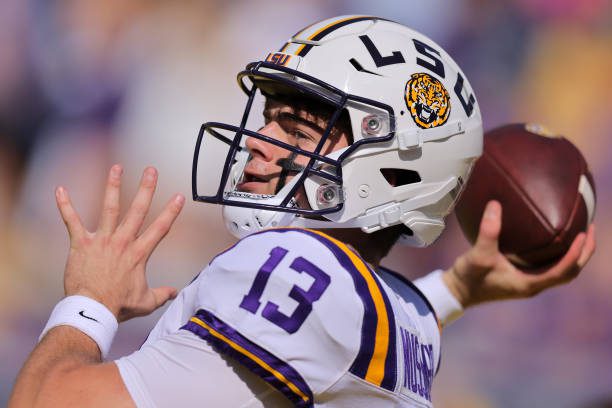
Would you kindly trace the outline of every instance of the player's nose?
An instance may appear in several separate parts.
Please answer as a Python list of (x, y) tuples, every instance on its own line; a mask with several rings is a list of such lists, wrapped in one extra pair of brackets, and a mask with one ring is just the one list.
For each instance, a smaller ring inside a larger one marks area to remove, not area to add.
[[(253, 157), (258, 157), (266, 161), (273, 161), (276, 154), (281, 148), (271, 143), (255, 137), (248, 137), (245, 141), (246, 146)], [(276, 121), (271, 121), (259, 130), (258, 133), (276, 140), (286, 142), (285, 132)]]

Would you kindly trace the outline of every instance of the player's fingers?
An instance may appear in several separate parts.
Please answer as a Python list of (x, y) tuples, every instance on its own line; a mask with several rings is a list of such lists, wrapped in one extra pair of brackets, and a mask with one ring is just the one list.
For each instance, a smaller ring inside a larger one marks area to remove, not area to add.
[(121, 166), (116, 164), (111, 167), (108, 175), (106, 188), (104, 198), (102, 212), (99, 223), (98, 230), (103, 233), (109, 235), (114, 231), (117, 225), (120, 211), (120, 195), (121, 177), (123, 170)]
[(581, 268), (578, 264), (578, 260), (582, 252), (585, 245), (586, 237), (586, 233), (579, 233), (576, 237), (566, 254), (556, 264), (546, 271), (540, 274), (534, 275), (527, 275), (526, 278), (530, 280), (531, 291), (535, 294), (549, 287), (570, 281), (577, 276)]
[(583, 245), (582, 251), (578, 260), (577, 263), (581, 270), (587, 263), (595, 251), (596, 247), (595, 230), (595, 225), (591, 224), (588, 229), (584, 246)]
[(56, 188), (55, 195), (56, 193), (56, 202), (62, 218), (66, 226), (71, 239), (84, 235), (86, 231), (78, 214), (73, 207), (67, 191), (64, 187), (61, 186)]
[(144, 171), (141, 180), (139, 188), (133, 201), (124, 219), (119, 227), (121, 234), (125, 234), (132, 237), (136, 236), (142, 225), (150, 207), (157, 183), (157, 170), (153, 167), (147, 167)]
[(176, 288), (170, 287), (160, 287), (156, 288), (152, 288), (151, 290), (153, 294), (154, 298), (154, 310), (162, 306), (169, 300), (176, 298), (178, 292)]
[(481, 220), (480, 227), (475, 246), (478, 250), (483, 252), (486, 254), (494, 254), (498, 252), (498, 240), (501, 229), (502, 209), (501, 205), (498, 201), (492, 200), (487, 203)]
[(185, 198), (182, 194), (177, 194), (168, 202), (160, 214), (151, 224), (137, 240), (136, 244), (140, 251), (148, 257), (168, 232), (184, 206)]

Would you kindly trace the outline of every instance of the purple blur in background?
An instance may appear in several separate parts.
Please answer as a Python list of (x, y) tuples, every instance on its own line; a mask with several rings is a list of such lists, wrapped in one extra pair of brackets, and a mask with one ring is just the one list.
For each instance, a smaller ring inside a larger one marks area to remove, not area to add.
[[(611, 3), (605, 0), (423, 1), (364, 0), (324, 1), (182, 1), (164, 2), (108, 0), (5, 0), (0, 3), (0, 357), (0, 405), (5, 405), (18, 370), (35, 344), (53, 305), (63, 296), (62, 275), (69, 242), (54, 202), (54, 187), (66, 185), (87, 227), (95, 228), (107, 170), (116, 161), (125, 166), (124, 197), (127, 206), (145, 165), (155, 165), (160, 171), (158, 192), (152, 210), (156, 214), (174, 191), (190, 196), (191, 157), (198, 127), (207, 120), (238, 122), (245, 100), (235, 81), (235, 74), (247, 64), (280, 47), (290, 35), (314, 21), (341, 14), (372, 14), (398, 21), (430, 36), (455, 58), (472, 83), (487, 129), (509, 122), (539, 122), (574, 142), (588, 158), (597, 186), (598, 205), (596, 219), (599, 251), (576, 281), (529, 300), (505, 302), (477, 307), (444, 331), (442, 367), (434, 381), (433, 400), (438, 407), (596, 407), (612, 394), (612, 276), (606, 254), (612, 247), (612, 171), (610, 129), (612, 125), (612, 22)], [(216, 254), (234, 241), (223, 229), (220, 208), (188, 202), (176, 225), (152, 257), (148, 267), (151, 284), (183, 286)], [(433, 269), (446, 267), (468, 246), (451, 216), (443, 238), (426, 250), (396, 247), (384, 265), (414, 279)], [(162, 311), (122, 324), (110, 355), (113, 359), (138, 348)]]

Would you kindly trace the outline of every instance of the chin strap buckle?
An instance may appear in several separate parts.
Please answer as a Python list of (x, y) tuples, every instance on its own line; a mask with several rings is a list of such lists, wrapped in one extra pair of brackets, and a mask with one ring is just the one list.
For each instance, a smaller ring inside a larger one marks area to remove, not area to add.
[(366, 216), (369, 217), (369, 221), (368, 225), (362, 227), (362, 231), (369, 233), (382, 229), (395, 224), (399, 223), (402, 215), (402, 210), (401, 205), (397, 203), (393, 203), (393, 204), (369, 210)]

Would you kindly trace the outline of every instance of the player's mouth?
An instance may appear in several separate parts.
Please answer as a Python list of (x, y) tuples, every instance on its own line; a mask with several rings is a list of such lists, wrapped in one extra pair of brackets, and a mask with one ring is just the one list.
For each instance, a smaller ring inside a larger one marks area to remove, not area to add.
[(239, 191), (260, 194), (272, 194), (271, 190), (273, 190), (270, 184), (271, 176), (264, 175), (260, 174), (256, 174), (245, 171), (241, 181), (235, 188)]

